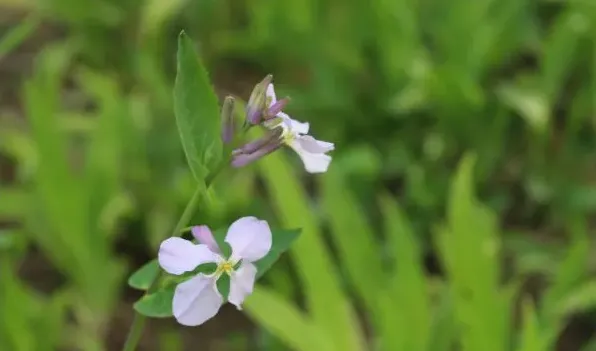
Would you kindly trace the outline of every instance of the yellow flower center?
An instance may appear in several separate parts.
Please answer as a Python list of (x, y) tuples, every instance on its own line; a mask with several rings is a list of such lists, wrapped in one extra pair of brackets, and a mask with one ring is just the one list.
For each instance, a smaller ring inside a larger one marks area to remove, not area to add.
[(225, 273), (229, 275), (231, 275), (232, 272), (234, 267), (234, 263), (230, 261), (227, 260), (220, 263), (217, 268), (217, 274), (219, 275)]

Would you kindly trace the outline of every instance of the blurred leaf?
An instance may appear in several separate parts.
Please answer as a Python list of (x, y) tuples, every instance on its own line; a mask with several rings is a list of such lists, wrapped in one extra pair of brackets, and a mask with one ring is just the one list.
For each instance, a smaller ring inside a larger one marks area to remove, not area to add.
[(587, 34), (590, 23), (585, 14), (575, 10), (572, 5), (570, 10), (562, 13), (557, 19), (544, 43), (541, 66), (542, 72), (542, 82), (541, 87), (547, 98), (551, 101), (551, 105), (554, 105), (558, 94), (564, 86), (566, 76), (573, 67), (575, 60), (576, 50), (580, 43), (581, 36)]
[[(86, 245), (88, 231), (85, 207), (81, 205), (84, 192), (81, 182), (76, 179), (71, 172), (68, 158), (66, 141), (59, 129), (55, 114), (57, 110), (62, 76), (66, 70), (72, 54), (71, 48), (65, 43), (46, 47), (38, 58), (34, 76), (24, 84), (24, 103), (38, 158), (37, 168), (35, 174), (35, 188), (38, 198), (35, 204), (49, 223), (36, 239), (58, 267), (71, 274), (73, 278), (80, 279), (90, 273), (82, 271), (91, 265), (90, 257), (87, 253), (91, 248)], [(50, 231), (56, 235), (49, 235)]]
[(160, 28), (167, 20), (176, 15), (188, 0), (161, 1), (159, 0), (149, 0), (144, 2), (144, 6), (142, 10), (141, 31), (144, 34), (148, 34)]
[(166, 287), (155, 292), (144, 296), (133, 305), (134, 309), (139, 313), (145, 316), (157, 318), (172, 317), (172, 303), (176, 286), (177, 285), (167, 285)]
[[(548, 317), (551, 312), (555, 313), (560, 300), (569, 295), (588, 275), (588, 262), (590, 254), (590, 245), (587, 233), (585, 219), (571, 220), (569, 226), (569, 231), (571, 234), (571, 242), (563, 260), (559, 265), (556, 271), (551, 284), (546, 291), (543, 300), (543, 305)], [(557, 323), (555, 319), (550, 322)], [(552, 318), (557, 318), (554, 314)]]
[(455, 315), (460, 328), (465, 331), (461, 339), (463, 350), (471, 351), (481, 349), (499, 351), (506, 349), (509, 336), (509, 296), (500, 293), (499, 283), (501, 278), (499, 254), (500, 246), (499, 235), (495, 216), (475, 199), (474, 190), (473, 168), (475, 159), (473, 155), (466, 155), (461, 162), (451, 185), (448, 207), (448, 226), (439, 231), (437, 239), (442, 260), (445, 266), (455, 301)]
[(558, 302), (555, 308), (555, 312), (559, 318), (563, 318), (596, 309), (596, 281), (593, 280), (585, 283), (572, 290), (563, 298)]
[(12, 264), (7, 258), (0, 256), (0, 348), (6, 350), (25, 351), (34, 349), (35, 338), (32, 334), (28, 324), (28, 318), (30, 303), (29, 298), (14, 273)]
[(203, 182), (207, 175), (220, 160), (222, 151), (222, 143), (220, 137), (220, 126), (218, 101), (209, 80), (207, 73), (195, 51), (193, 41), (182, 31), (178, 40), (177, 73), (174, 91), (174, 108), (180, 136), (190, 169), (198, 182)]
[(154, 280), (155, 280), (159, 273), (160, 268), (156, 258), (145, 264), (131, 275), (128, 280), (128, 285), (136, 289), (143, 290), (147, 290)]
[(521, 351), (539, 351), (548, 350), (549, 346), (544, 338), (542, 337), (537, 313), (533, 304), (529, 298), (525, 298), (522, 303), (522, 320), (523, 322), (521, 332), (521, 338), (520, 343), (516, 350)]
[(368, 223), (365, 213), (349, 190), (349, 186), (339, 171), (331, 169), (321, 177), (321, 185), (323, 210), (330, 223), (332, 238), (338, 250), (342, 266), (346, 268), (353, 288), (365, 304), (374, 321), (378, 318), (379, 308), (387, 308), (378, 306), (377, 297), (382, 286), (388, 280), (384, 274), (382, 262), (378, 259), (381, 255), (379, 246), (375, 241), (375, 233)]
[(36, 31), (40, 23), (40, 17), (35, 13), (26, 18), (20, 23), (5, 34), (0, 38), (0, 60), (1, 60), (12, 51), (16, 48), (32, 34)]
[(592, 337), (581, 349), (580, 351), (596, 351), (596, 337)]
[[(383, 194), (379, 200), (385, 223), (385, 231), (387, 235), (387, 243), (390, 247), (394, 264), (389, 280), (389, 287), (387, 294), (394, 303), (385, 307), (386, 322), (383, 326), (382, 335), (386, 340), (391, 340), (383, 344), (385, 348), (393, 350), (427, 350), (429, 341), (431, 323), (428, 288), (425, 275), (421, 250), (414, 234), (397, 203), (387, 194)], [(401, 331), (396, 334), (396, 329)]]
[(433, 311), (433, 318), (430, 327), (430, 339), (428, 342), (429, 346), (428, 350), (433, 351), (451, 350), (458, 336), (458, 330), (454, 315), (454, 302), (450, 292), (446, 288), (448, 287), (441, 287), (441, 291), (439, 294), (438, 301)]
[(244, 309), (249, 317), (285, 342), (288, 347), (298, 351), (308, 351), (317, 350), (324, 351), (341, 350), (335, 347), (324, 330), (319, 328), (306, 319), (292, 304), (285, 301), (275, 293), (263, 287), (255, 287), (253, 293), (248, 296), (244, 304)]
[(545, 133), (550, 122), (549, 102), (544, 94), (540, 90), (535, 87), (518, 84), (503, 85), (497, 90), (497, 94), (505, 105), (507, 105), (516, 111), (536, 133), (541, 134)]
[(25, 217), (27, 211), (31, 200), (31, 195), (26, 190), (19, 187), (4, 187), (0, 186), (0, 207), (0, 218), (11, 219), (17, 219)]
[[(355, 314), (340, 287), (339, 276), (333, 264), (332, 258), (324, 243), (317, 219), (309, 204), (309, 200), (305, 191), (294, 174), (283, 152), (276, 152), (259, 161), (260, 171), (262, 175), (274, 209), (285, 227), (302, 227), (302, 234), (293, 246), (291, 252), (303, 285), (307, 308), (312, 317), (314, 323), (327, 334), (337, 348), (343, 351), (359, 351), (364, 343), (364, 338), (355, 320)], [(258, 136), (250, 133), (252, 138)]]
[(290, 249), (292, 245), (299, 236), (301, 232), (300, 228), (295, 230), (272, 230), (273, 240), (272, 247), (268, 254), (263, 258), (255, 263), (258, 271), (257, 275), (257, 279), (264, 275), (272, 266), (279, 258), (283, 253)]
[[(116, 197), (119, 190), (125, 163), (123, 158), (125, 149), (124, 144), (128, 136), (124, 134), (124, 122), (126, 118), (125, 101), (119, 97), (121, 94), (117, 82), (109, 77), (93, 71), (80, 69), (77, 76), (79, 82), (85, 92), (92, 96), (98, 105), (97, 123), (90, 137), (89, 148), (86, 155), (85, 164), (87, 186), (95, 191), (89, 202), (89, 210), (94, 225), (103, 229), (114, 229), (103, 225), (101, 217), (110, 215), (105, 213), (107, 206), (113, 206), (110, 202)], [(121, 214), (116, 212), (117, 216)]]

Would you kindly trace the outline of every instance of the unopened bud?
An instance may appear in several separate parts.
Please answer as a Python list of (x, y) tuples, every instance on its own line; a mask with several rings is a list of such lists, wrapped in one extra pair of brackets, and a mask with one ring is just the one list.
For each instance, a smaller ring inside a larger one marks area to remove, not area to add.
[(288, 103), (289, 103), (290, 99), (289, 97), (285, 97), (285, 98), (279, 100), (270, 106), (265, 115), (265, 119), (269, 119), (274, 117), (283, 110)]
[(255, 125), (260, 123), (261, 118), (266, 108), (266, 100), (267, 102), (266, 91), (268, 86), (272, 80), (272, 75), (267, 75), (261, 82), (256, 85), (252, 92), (246, 107), (246, 120), (250, 123)]
[(235, 131), (233, 110), (234, 104), (234, 98), (230, 96), (227, 96), (224, 101), (221, 112), (221, 121), (222, 125), (221, 132), (221, 136), (224, 143), (227, 144), (231, 142), (233, 138), (234, 132)]
[(282, 138), (283, 130), (280, 128), (276, 128), (275, 130), (271, 130), (267, 135), (253, 142), (247, 144), (240, 149), (236, 150), (233, 154), (232, 166), (237, 168), (242, 167), (263, 157), (278, 149), (282, 144)]
[(246, 144), (240, 148), (233, 151), (232, 155), (245, 154), (250, 154), (255, 152), (270, 143), (280, 139), (284, 131), (280, 128), (275, 128), (277, 129), (270, 130), (266, 135), (261, 138)]

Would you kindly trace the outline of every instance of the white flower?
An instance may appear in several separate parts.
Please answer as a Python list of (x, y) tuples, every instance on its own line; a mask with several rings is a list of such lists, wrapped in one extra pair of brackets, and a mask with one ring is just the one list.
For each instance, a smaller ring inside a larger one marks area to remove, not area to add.
[(225, 240), (230, 246), (232, 250), (231, 256), (226, 259), (221, 253), (209, 229), (205, 226), (198, 227), (192, 231), (202, 244), (195, 244), (190, 241), (176, 237), (166, 239), (160, 246), (158, 260), (161, 267), (170, 274), (178, 275), (192, 271), (199, 265), (207, 263), (217, 263), (217, 270), (212, 274), (205, 274), (201, 273), (177, 286), (175, 292), (172, 305), (173, 315), (180, 324), (191, 326), (196, 326), (201, 324), (215, 316), (224, 302), (224, 298), (217, 289), (216, 282), (223, 273), (230, 275), (230, 288), (227, 300), (240, 309), (245, 297), (252, 293), (258, 268), (252, 263), (266, 256), (271, 249), (272, 243), (272, 233), (266, 221), (259, 220), (254, 217), (243, 217), (234, 222), (229, 228)]
[[(332, 159), (326, 152), (334, 150), (334, 144), (327, 142), (317, 140), (308, 134), (309, 128), (309, 123), (304, 123), (293, 119), (285, 113), (276, 111), (275, 117), (263, 122), (266, 128), (272, 129), (280, 127), (283, 128), (282, 138), (284, 143), (290, 147), (298, 154), (302, 161), (307, 172), (312, 173), (321, 173), (326, 172)], [(270, 108), (277, 103), (277, 98), (275, 93), (273, 84), (269, 84), (266, 92), (268, 108)]]

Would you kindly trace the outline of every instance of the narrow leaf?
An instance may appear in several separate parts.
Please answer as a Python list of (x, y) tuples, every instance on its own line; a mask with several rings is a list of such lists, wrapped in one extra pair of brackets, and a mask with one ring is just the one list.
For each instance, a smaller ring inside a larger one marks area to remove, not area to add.
[(326, 334), (322, 329), (318, 328), (310, 322), (290, 303), (284, 300), (273, 292), (261, 287), (256, 287), (253, 293), (246, 300), (244, 304), (244, 309), (250, 318), (279, 338), (288, 346), (293, 350), (302, 351), (307, 351), (316, 350), (323, 351), (336, 350)]
[(389, 281), (391, 285), (389, 288), (391, 299), (396, 311), (388, 311), (384, 313), (398, 320), (402, 333), (395, 333), (393, 325), (384, 325), (385, 329), (384, 335), (386, 347), (391, 349), (416, 350), (426, 350), (428, 346), (430, 327), (429, 295), (420, 247), (406, 219), (395, 201), (389, 195), (385, 195), (380, 198), (380, 203), (385, 221), (385, 230), (387, 234), (387, 239), (394, 261), (393, 273)]
[(522, 327), (520, 344), (517, 349), (519, 351), (540, 351), (549, 349), (546, 344), (546, 340), (541, 334), (539, 320), (534, 306), (530, 299), (524, 299), (522, 303), (523, 323)]
[(345, 351), (360, 350), (364, 342), (364, 337), (355, 320), (355, 313), (341, 287), (341, 283), (331, 255), (325, 244), (318, 219), (310, 205), (308, 195), (294, 174), (284, 154), (280, 152), (268, 156), (258, 163), (274, 208), (279, 217), (282, 224), (288, 227), (299, 227), (303, 228), (302, 234), (292, 247), (291, 254), (300, 275), (307, 307), (314, 322), (323, 330), (340, 350)]

